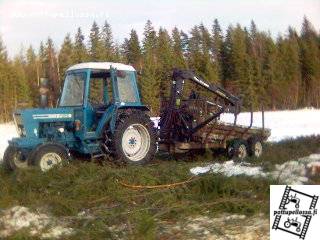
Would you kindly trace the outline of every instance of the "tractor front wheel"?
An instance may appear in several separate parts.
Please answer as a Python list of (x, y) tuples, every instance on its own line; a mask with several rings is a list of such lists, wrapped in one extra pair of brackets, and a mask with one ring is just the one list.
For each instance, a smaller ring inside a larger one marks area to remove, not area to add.
[(45, 172), (57, 166), (61, 166), (67, 163), (69, 159), (69, 155), (67, 150), (63, 145), (55, 143), (47, 143), (39, 146), (35, 149), (33, 151), (29, 159), (29, 164), (38, 168), (43, 172)]
[(4, 154), (3, 161), (4, 168), (8, 171), (13, 171), (19, 168), (23, 169), (28, 167), (27, 161), (25, 157), (20, 150), (19, 150), (15, 147), (12, 146), (8, 146)]
[(156, 135), (153, 123), (150, 119), (149, 116), (142, 112), (141, 112), (128, 115), (118, 121), (112, 142), (113, 146), (114, 153), (116, 160), (122, 162), (132, 164), (144, 164), (152, 160), (156, 152)]

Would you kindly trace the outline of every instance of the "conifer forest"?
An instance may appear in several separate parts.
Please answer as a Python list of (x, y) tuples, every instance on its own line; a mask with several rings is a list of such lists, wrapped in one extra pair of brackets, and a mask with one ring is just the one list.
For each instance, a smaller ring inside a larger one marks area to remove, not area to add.
[(147, 21), (144, 28), (143, 36), (139, 36), (136, 30), (132, 29), (127, 38), (120, 42), (114, 40), (112, 27), (107, 21), (101, 26), (94, 22), (87, 37), (79, 26), (74, 36), (67, 34), (61, 46), (57, 46), (50, 37), (41, 42), (39, 46), (29, 46), (14, 57), (8, 57), (8, 53), (4, 42), (0, 39), (0, 122), (11, 121), (13, 111), (17, 108), (34, 107), (38, 106), (39, 98), (39, 82), (41, 77), (47, 77), (50, 81), (50, 105), (54, 106), (58, 100), (66, 69), (73, 64), (88, 61), (97, 61), (120, 62), (133, 65), (138, 73), (138, 78), (143, 102), (149, 106), (153, 116), (158, 116), (160, 98), (168, 95), (172, 68), (179, 68), (192, 69), (208, 82), (217, 83), (243, 99), (244, 108), (258, 109), (262, 104), (267, 110), (294, 109), (304, 107), (320, 108), (320, 33), (307, 18), (303, 18), (300, 30), (289, 27), (286, 32), (274, 36), (272, 33), (259, 30), (253, 20), (249, 26), (232, 25), (223, 30), (216, 18), (209, 27), (202, 24), (196, 25), (187, 31), (183, 31), (175, 27), (171, 32), (163, 28), (156, 29), (151, 21)]

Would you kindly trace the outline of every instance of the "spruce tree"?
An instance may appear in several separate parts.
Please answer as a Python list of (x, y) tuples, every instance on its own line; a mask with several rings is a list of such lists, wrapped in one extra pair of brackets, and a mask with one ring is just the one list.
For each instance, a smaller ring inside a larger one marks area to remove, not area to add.
[(28, 79), (26, 75), (25, 68), (26, 63), (25, 59), (24, 54), (22, 51), (18, 56), (15, 57), (12, 67), (13, 73), (15, 77), (14, 86), (15, 84), (15, 95), (16, 93), (15, 99), (15, 103), (14, 107), (15, 109), (19, 107), (20, 108), (30, 107), (32, 103), (31, 92), (30, 86), (28, 82)]
[(72, 59), (73, 63), (78, 63), (85, 62), (87, 59), (88, 61), (88, 55), (86, 47), (84, 43), (84, 35), (83, 35), (80, 27), (79, 27), (75, 36), (73, 53), (72, 55)]
[(47, 75), (46, 69), (45, 66), (46, 56), (45, 47), (42, 41), (40, 43), (39, 52), (38, 50), (39, 67), (39, 74), (40, 78), (38, 78), (38, 84), (39, 86), (39, 82), (41, 77), (46, 77)]
[(262, 78), (263, 64), (264, 47), (263, 44), (264, 44), (262, 34), (259, 33), (257, 28), (256, 25), (252, 19), (250, 27), (250, 32), (248, 32), (248, 39), (247, 43), (248, 51), (248, 58), (250, 58), (251, 67), (251, 71), (250, 76), (251, 77), (254, 84), (255, 92), (259, 101), (263, 101), (267, 98), (265, 90), (266, 82), (265, 83), (263, 76)]
[(317, 34), (312, 25), (306, 17), (304, 17), (301, 33), (301, 39), (300, 43), (301, 53), (301, 58), (302, 66), (301, 64), (302, 74), (302, 81), (304, 90), (304, 94), (303, 101), (305, 106), (320, 107), (320, 70), (319, 65), (320, 67), (319, 47), (317, 39)]
[(215, 19), (214, 22), (212, 29), (212, 49), (213, 59), (216, 66), (220, 81), (222, 81), (223, 77), (223, 68), (222, 64), (223, 58), (222, 60), (223, 42), (223, 35), (221, 27), (217, 19)]
[(142, 75), (140, 79), (141, 93), (144, 103), (150, 106), (152, 114), (158, 114), (159, 106), (159, 96), (160, 82), (159, 77), (157, 72), (158, 68), (158, 62), (156, 54), (157, 39), (156, 32), (149, 19), (146, 24), (144, 29), (143, 50), (143, 64)]
[(226, 53), (228, 65), (228, 84), (229, 88), (243, 99), (243, 103), (245, 107), (256, 107), (257, 103), (256, 98), (257, 98), (254, 85), (251, 62), (248, 55), (247, 42), (248, 37), (246, 32), (238, 23), (235, 28), (229, 27), (227, 34), (227, 40), (230, 41), (226, 49)]
[[(217, 69), (214, 65), (212, 58), (211, 45), (211, 37), (209, 32), (207, 28), (205, 28), (203, 24), (198, 25), (200, 26), (195, 26), (191, 29), (190, 36), (188, 44), (189, 50), (188, 58), (189, 62), (189, 67), (194, 70), (203, 78), (207, 81), (213, 83), (217, 83), (219, 82)], [(207, 91), (201, 91), (200, 88), (201, 94), (208, 94)]]
[(132, 29), (130, 33), (130, 36), (128, 40), (127, 38), (123, 45), (123, 48), (125, 52), (125, 56), (126, 62), (132, 65), (137, 69), (141, 69), (142, 59), (142, 55), (141, 48), (137, 32), (133, 29)]
[(165, 29), (161, 28), (160, 28), (158, 33), (157, 48), (156, 54), (158, 61), (158, 74), (160, 77), (160, 91), (159, 93), (160, 97), (164, 97), (169, 95), (170, 89), (170, 82), (169, 80), (172, 75), (172, 69), (177, 66), (175, 66), (175, 60), (177, 56), (174, 55), (174, 52), (172, 46), (172, 41), (168, 33)]
[(104, 57), (104, 50), (103, 41), (102, 41), (99, 27), (96, 22), (94, 22), (90, 31), (89, 42), (89, 48), (90, 60), (93, 61), (101, 61), (106, 60)]
[(258, 94), (259, 105), (264, 105), (265, 108), (276, 109), (277, 105), (276, 99), (278, 98), (279, 86), (279, 82), (277, 78), (277, 66), (279, 63), (277, 58), (278, 54), (277, 47), (270, 35), (261, 34), (263, 38), (264, 44), (264, 50), (262, 64), (262, 69), (261, 73), (262, 77), (262, 86), (259, 87), (264, 89), (257, 92), (264, 94), (260, 96)]
[(73, 58), (72, 60), (73, 52), (73, 44), (71, 39), (70, 34), (67, 34), (62, 44), (61, 49), (58, 56), (59, 64), (59, 74), (62, 79), (64, 78), (67, 68), (71, 66), (73, 63)]
[(44, 67), (46, 75), (50, 82), (51, 89), (49, 97), (49, 106), (55, 106), (58, 98), (59, 96), (60, 87), (60, 83), (58, 69), (58, 65), (56, 53), (52, 39), (49, 37), (46, 43), (45, 52), (45, 56)]
[(9, 87), (9, 82), (7, 70), (8, 65), (6, 49), (2, 40), (1, 35), (0, 37), (0, 122), (4, 122), (7, 120), (8, 114), (8, 109), (7, 111), (8, 105), (8, 100), (10, 96), (8, 91)]
[(28, 83), (30, 87), (31, 101), (32, 106), (37, 106), (39, 97), (38, 88), (38, 84), (40, 76), (39, 75), (39, 70), (40, 72), (39, 66), (39, 62), (32, 46), (31, 46), (27, 49), (26, 56), (26, 64), (25, 68), (26, 76)]
[(218, 70), (218, 66), (214, 61), (212, 50), (212, 39), (210, 34), (207, 28), (202, 24), (200, 24), (199, 27), (200, 32), (201, 36), (201, 42), (202, 50), (201, 48), (202, 56), (202, 64), (201, 71), (206, 79), (210, 82), (214, 83), (218, 83), (220, 82)]
[(177, 27), (175, 27), (172, 31), (172, 42), (173, 52), (175, 57), (174, 62), (175, 67), (182, 68), (186, 68), (186, 60), (185, 62), (183, 51), (184, 51), (184, 47), (182, 38), (181, 33)]
[(110, 25), (106, 20), (102, 29), (101, 35), (101, 39), (103, 43), (103, 58), (106, 62), (107, 61), (111, 62), (115, 60), (115, 54), (114, 43), (113, 39), (112, 30)]

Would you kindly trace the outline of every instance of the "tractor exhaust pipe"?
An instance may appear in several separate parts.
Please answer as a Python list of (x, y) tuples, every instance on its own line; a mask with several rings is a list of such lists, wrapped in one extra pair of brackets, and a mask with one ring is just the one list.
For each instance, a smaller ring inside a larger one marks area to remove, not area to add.
[(48, 105), (48, 100), (49, 84), (49, 79), (47, 78), (40, 78), (40, 87), (39, 91), (40, 95), (40, 107), (42, 108), (46, 108)]

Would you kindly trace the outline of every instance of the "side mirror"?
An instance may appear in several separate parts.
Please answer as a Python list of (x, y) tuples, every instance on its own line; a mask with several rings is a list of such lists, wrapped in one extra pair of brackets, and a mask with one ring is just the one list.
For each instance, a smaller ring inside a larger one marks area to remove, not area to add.
[(142, 70), (137, 70), (136, 72), (138, 76), (142, 76), (143, 74)]
[(47, 78), (40, 78), (40, 87), (39, 91), (40, 95), (40, 107), (43, 108), (47, 107), (48, 105), (48, 100), (49, 84), (49, 79)]

